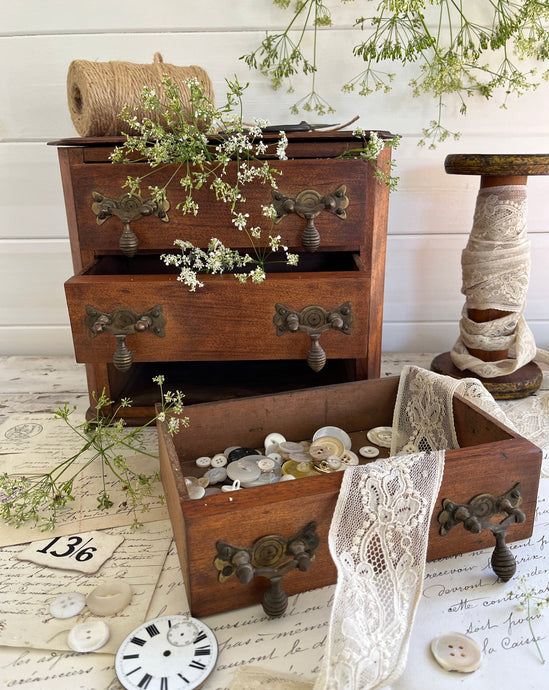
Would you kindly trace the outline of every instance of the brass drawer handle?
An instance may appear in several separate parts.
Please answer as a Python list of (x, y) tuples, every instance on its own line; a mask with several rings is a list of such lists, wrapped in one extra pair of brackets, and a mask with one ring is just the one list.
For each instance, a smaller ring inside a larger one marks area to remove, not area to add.
[(283, 576), (296, 568), (302, 572), (308, 571), (314, 558), (314, 553), (319, 541), (316, 531), (316, 522), (311, 522), (295, 535), (288, 539), (276, 534), (263, 536), (256, 540), (250, 548), (234, 546), (222, 540), (216, 542), (217, 556), (214, 560), (214, 565), (218, 572), (218, 582), (223, 583), (234, 574), (241, 584), (248, 584), (256, 577), (266, 577), (271, 584), (263, 596), (262, 605), (266, 614), (271, 617), (281, 617), (288, 606), (288, 598), (280, 583)]
[(319, 343), (319, 339), (323, 332), (330, 329), (337, 330), (348, 336), (351, 332), (351, 325), (354, 319), (351, 309), (351, 302), (346, 302), (335, 310), (327, 311), (318, 305), (309, 305), (300, 312), (294, 311), (279, 302), (275, 306), (275, 314), (273, 321), (277, 328), (276, 335), (280, 336), (287, 332), (294, 333), (303, 331), (311, 337), (311, 345), (307, 355), (307, 362), (313, 371), (318, 372), (323, 368), (326, 362), (326, 354)]
[(276, 190), (272, 190), (272, 204), (276, 212), (275, 223), (279, 223), (287, 214), (294, 213), (307, 221), (306, 227), (301, 238), (303, 248), (309, 252), (314, 252), (320, 247), (320, 235), (314, 223), (315, 218), (323, 211), (331, 213), (343, 221), (346, 217), (346, 209), (350, 203), (346, 193), (346, 185), (342, 184), (334, 192), (323, 195), (312, 189), (306, 189), (300, 192), (295, 198), (286, 196)]
[(128, 257), (133, 257), (137, 251), (139, 243), (138, 238), (130, 227), (130, 223), (144, 216), (154, 215), (164, 222), (169, 222), (167, 212), (171, 204), (166, 200), (159, 202), (149, 199), (143, 199), (139, 196), (126, 193), (115, 200), (107, 197), (100, 192), (94, 191), (92, 195), (93, 200), (92, 211), (96, 216), (97, 225), (101, 225), (112, 216), (116, 216), (122, 221), (123, 229), (119, 244), (121, 252)]
[[(440, 533), (443, 537), (455, 526), (460, 523), (473, 534), (477, 534), (486, 528), (494, 534), (496, 541), (496, 545), (491, 558), (491, 565), (496, 575), (505, 582), (512, 578), (516, 570), (516, 559), (506, 544), (505, 539), (508, 527), (514, 523), (523, 523), (526, 515), (517, 507), (522, 503), (521, 490), (521, 484), (517, 483), (506, 493), (496, 498), (487, 493), (477, 495), (470, 500), (468, 504), (460, 504), (447, 499), (442, 500), (443, 509), (438, 517), (438, 521), (441, 526)], [(492, 522), (491, 518), (498, 514), (506, 514), (505, 518), (500, 523)]]
[(91, 337), (95, 337), (106, 331), (114, 335), (117, 341), (117, 346), (113, 356), (113, 363), (116, 369), (123, 372), (128, 371), (133, 363), (133, 355), (126, 345), (126, 336), (148, 330), (158, 337), (165, 337), (164, 327), (167, 321), (163, 313), (162, 305), (157, 305), (147, 312), (139, 314), (129, 308), (121, 307), (108, 314), (103, 312), (90, 305), (86, 305), (86, 313), (85, 324)]

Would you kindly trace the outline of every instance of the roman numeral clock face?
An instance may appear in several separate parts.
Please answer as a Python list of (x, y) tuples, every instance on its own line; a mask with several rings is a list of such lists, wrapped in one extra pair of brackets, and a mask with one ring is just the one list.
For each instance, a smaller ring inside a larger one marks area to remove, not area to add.
[(194, 690), (203, 684), (215, 668), (218, 650), (217, 641), (212, 631), (203, 623), (197, 619), (181, 615), (170, 615), (161, 617), (145, 622), (126, 637), (118, 650), (115, 660), (115, 670), (120, 683), (128, 690)]

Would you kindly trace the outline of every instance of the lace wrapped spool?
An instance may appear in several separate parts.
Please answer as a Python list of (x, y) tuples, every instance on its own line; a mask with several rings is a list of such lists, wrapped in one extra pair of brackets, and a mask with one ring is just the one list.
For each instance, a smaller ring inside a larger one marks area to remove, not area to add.
[(527, 203), (526, 186), (528, 175), (549, 175), (549, 155), (541, 154), (509, 155), (485, 155), (455, 154), (446, 157), (445, 168), (449, 174), (473, 174), (481, 176), (473, 226), (468, 243), (462, 254), (463, 293), (467, 296), (460, 324), (460, 335), (451, 352), (440, 355), (433, 360), (431, 367), (434, 371), (459, 378), (474, 377), (479, 378), (496, 399), (508, 399), (524, 397), (538, 390), (543, 378), (541, 370), (533, 361), (534, 357), (543, 361), (549, 361), (549, 354), (537, 349), (533, 336), (523, 316), (529, 279), (530, 257), (526, 226), (526, 213)]
[(177, 66), (163, 62), (162, 54), (156, 53), (152, 64), (140, 64), (116, 61), (104, 62), (94, 62), (83, 60), (75, 60), (70, 64), (67, 76), (67, 98), (72, 121), (80, 136), (115, 136), (125, 133), (132, 133), (131, 127), (118, 118), (125, 105), (129, 105), (139, 121), (149, 113), (140, 108), (140, 99), (143, 87), (158, 88), (165, 74), (179, 86), (184, 106), (189, 101), (189, 91), (184, 81), (193, 77), (204, 84), (205, 96), (213, 102), (214, 98), (212, 84), (207, 72), (199, 66)]

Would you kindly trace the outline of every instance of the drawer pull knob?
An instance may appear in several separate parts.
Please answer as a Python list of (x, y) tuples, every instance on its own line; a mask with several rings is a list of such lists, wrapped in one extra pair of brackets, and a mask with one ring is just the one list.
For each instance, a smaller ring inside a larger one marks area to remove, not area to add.
[(346, 335), (351, 334), (351, 325), (354, 319), (350, 302), (346, 302), (335, 310), (327, 311), (318, 305), (309, 305), (300, 312), (293, 311), (284, 305), (279, 303), (275, 304), (275, 314), (273, 321), (276, 327), (276, 335), (280, 336), (287, 332), (293, 333), (304, 332), (310, 336), (311, 345), (307, 354), (307, 363), (313, 371), (318, 372), (323, 368), (326, 362), (326, 354), (318, 341), (323, 332), (330, 329), (340, 331)]
[(157, 305), (147, 312), (139, 314), (130, 308), (121, 307), (108, 314), (103, 312), (88, 304), (86, 310), (85, 324), (91, 337), (95, 337), (106, 331), (116, 337), (117, 345), (113, 357), (113, 364), (116, 369), (123, 372), (129, 371), (133, 363), (133, 355), (126, 345), (126, 339), (128, 335), (148, 331), (159, 337), (164, 337), (164, 329), (166, 321), (161, 304)]
[(121, 220), (123, 228), (119, 243), (120, 250), (125, 256), (133, 257), (137, 251), (140, 241), (131, 228), (130, 223), (144, 216), (154, 215), (164, 222), (169, 222), (167, 212), (170, 206), (168, 200), (157, 201), (150, 199), (143, 199), (139, 196), (126, 193), (116, 199), (112, 199), (95, 190), (92, 194), (92, 211), (96, 216), (97, 225), (101, 225), (112, 216), (116, 216)]
[[(521, 484), (517, 483), (506, 493), (496, 498), (487, 493), (477, 495), (470, 500), (468, 504), (460, 504), (447, 499), (442, 501), (443, 509), (437, 518), (440, 525), (440, 533), (443, 537), (455, 526), (460, 523), (473, 534), (477, 534), (486, 528), (495, 535), (496, 545), (491, 558), (492, 569), (499, 578), (505, 582), (512, 578), (516, 571), (516, 563), (515, 558), (505, 542), (507, 530), (511, 524), (524, 522), (525, 516), (518, 506), (522, 503)], [(500, 522), (493, 522), (491, 518), (498, 514), (506, 514)]]
[(306, 220), (306, 226), (302, 234), (301, 240), (303, 248), (309, 252), (314, 252), (319, 248), (321, 239), (314, 222), (317, 216), (323, 211), (327, 211), (343, 221), (346, 217), (346, 210), (350, 202), (346, 194), (346, 185), (341, 184), (334, 192), (324, 195), (312, 189), (306, 189), (300, 192), (295, 198), (286, 196), (276, 190), (272, 190), (272, 204), (276, 213), (275, 223), (279, 223), (286, 215), (294, 213)]
[(314, 559), (314, 553), (319, 541), (316, 531), (316, 523), (310, 522), (301, 531), (289, 539), (276, 534), (263, 536), (256, 540), (250, 548), (234, 546), (220, 539), (216, 544), (217, 555), (213, 563), (218, 572), (218, 582), (223, 583), (234, 574), (241, 584), (248, 584), (256, 577), (263, 577), (269, 579), (269, 587), (265, 590), (262, 601), (264, 612), (271, 617), (281, 617), (288, 606), (288, 598), (281, 584), (284, 575), (296, 569), (305, 572), (309, 570)]

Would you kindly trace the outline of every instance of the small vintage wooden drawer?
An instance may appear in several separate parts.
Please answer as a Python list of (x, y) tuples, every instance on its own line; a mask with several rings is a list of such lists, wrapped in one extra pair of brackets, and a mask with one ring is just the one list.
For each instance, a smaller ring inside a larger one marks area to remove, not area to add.
[(202, 361), (311, 359), (325, 351), (327, 358), (358, 359), (367, 357), (371, 307), (370, 278), (357, 255), (341, 253), (303, 255), (298, 269), (269, 274), (263, 285), (242, 284), (231, 275), (203, 275), (204, 286), (192, 294), (177, 278), (172, 269), (166, 268), (157, 256), (137, 256), (131, 259), (119, 256), (103, 256), (80, 274), (69, 279), (65, 287), (77, 362), (111, 363), (120, 341), (132, 351), (135, 362), (169, 361)]
[[(163, 423), (158, 423), (161, 473), (192, 614), (202, 616), (259, 603), (268, 588), (266, 577), (253, 577), (248, 584), (241, 584), (232, 568), (220, 570), (217, 542), (224, 542), (238, 550), (253, 552), (257, 545), (269, 552), (283, 539), (289, 541), (315, 523), (318, 542), (310, 568), (306, 573), (293, 568), (282, 577), (282, 588), (289, 595), (335, 583), (336, 570), (328, 550), (327, 537), (341, 482), (341, 472), (207, 496), (199, 500), (189, 500), (184, 477), (199, 475), (195, 461), (198, 456), (215, 454), (235, 444), (260, 449), (267, 434), (276, 430), (292, 441), (309, 440), (316, 430), (327, 425), (340, 426), (351, 435), (354, 450), (368, 443), (365, 432), (372, 427), (391, 425), (399, 378), (358, 381), (265, 396), (192, 405), (185, 409), (190, 425), (172, 439)], [(541, 450), (456, 394), (454, 398), (454, 421), (460, 448), (446, 452), (444, 477), (431, 522), (427, 558), (431, 560), (495, 545), (494, 535), (487, 529), (475, 535), (459, 524), (442, 536), (438, 519), (442, 512), (444, 499), (464, 505), (482, 493), (500, 497), (519, 485), (525, 522), (511, 524), (506, 535), (507, 542), (529, 537), (532, 533), (541, 463)]]

